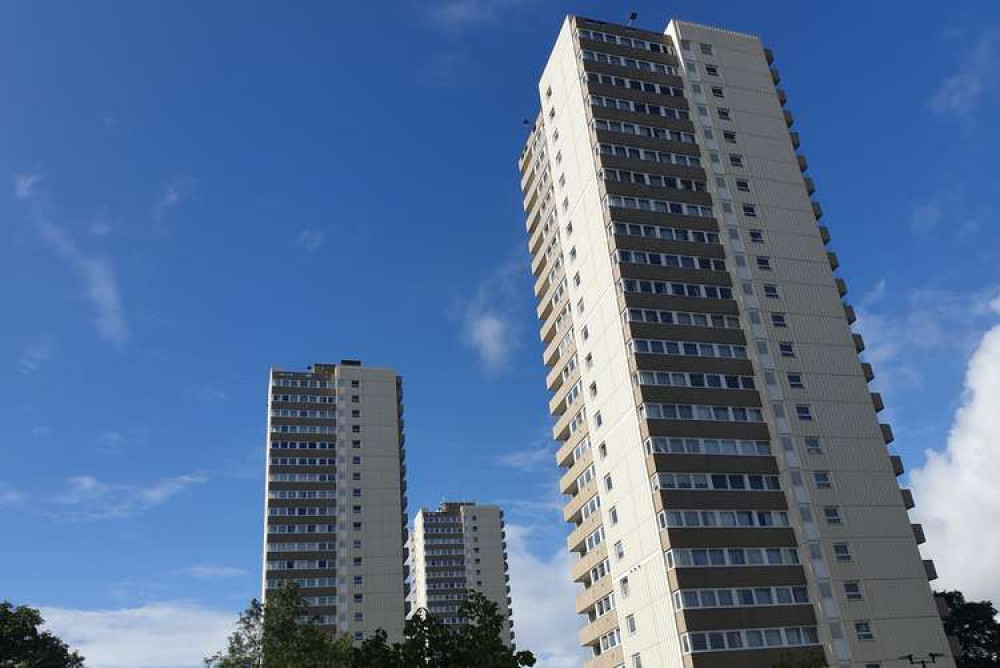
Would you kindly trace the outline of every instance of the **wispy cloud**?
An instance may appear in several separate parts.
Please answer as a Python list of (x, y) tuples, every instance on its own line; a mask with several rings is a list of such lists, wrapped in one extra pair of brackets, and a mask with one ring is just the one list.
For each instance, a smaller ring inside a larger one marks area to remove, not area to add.
[(173, 668), (202, 665), (202, 658), (224, 648), (228, 634), (232, 632), (236, 616), (234, 611), (213, 609), (193, 603), (167, 601), (132, 608), (87, 610), (42, 605), (41, 611), (47, 627), (87, 658), (87, 666), (102, 668)]
[(221, 579), (241, 577), (247, 575), (247, 571), (241, 568), (210, 564), (198, 564), (182, 569), (181, 573), (188, 576), (200, 579)]
[(161, 228), (169, 213), (185, 202), (192, 200), (196, 195), (198, 183), (193, 177), (181, 175), (174, 178), (168, 182), (154, 203), (152, 210), (152, 219), (156, 228)]
[(37, 191), (37, 186), (42, 177), (38, 172), (24, 172), (15, 174), (13, 178), (13, 191), (15, 199), (24, 200), (29, 199), (36, 195)]
[(0, 507), (14, 505), (19, 503), (25, 499), (26, 495), (6, 482), (0, 481)]
[(38, 438), (42, 437), (47, 436), (51, 433), (51, 429), (49, 426), (41, 425), (32, 428), (30, 433), (34, 437)]
[(55, 497), (55, 510), (51, 513), (57, 519), (80, 521), (128, 518), (142, 513), (163, 504), (194, 486), (207, 482), (208, 477), (200, 473), (193, 473), (163, 478), (150, 484), (138, 485), (105, 483), (93, 476), (79, 476), (68, 479), (67, 489)]
[(202, 385), (197, 391), (197, 398), (204, 403), (217, 403), (225, 401), (228, 399), (228, 394), (222, 389), (209, 385)]
[(81, 250), (65, 229), (49, 221), (40, 221), (39, 228), (45, 242), (68, 264), (80, 275), (94, 313), (93, 323), (100, 337), (117, 346), (124, 346), (130, 334), (117, 281), (110, 263), (106, 258), (90, 255)]
[(300, 232), (296, 239), (297, 244), (308, 252), (312, 252), (322, 245), (325, 239), (325, 232), (307, 227)]
[[(934, 558), (943, 585), (950, 589), (959, 589), (972, 599), (1000, 600), (1000, 571), (995, 567), (1000, 561), (1000, 532), (983, 529), (993, 526), (1000, 511), (1000, 493), (995, 482), (1000, 475), (1000, 450), (996, 446), (996, 434), (1000, 432), (1000, 348), (1000, 324), (996, 324), (982, 336), (968, 364), (962, 402), (955, 414), (945, 451), (928, 450), (925, 466), (910, 473), (912, 487), (919, 502), (914, 511), (915, 518), (924, 524), (930, 540), (924, 549)], [(990, 304), (994, 312), (1000, 315), (1000, 297)]]
[(471, 28), (496, 21), (506, 12), (523, 5), (525, 0), (433, 0), (427, 4), (428, 15), (432, 23), (446, 29), (453, 30), (462, 30)]
[(18, 370), (23, 374), (30, 374), (36, 372), (40, 368), (51, 358), (52, 352), (52, 344), (48, 341), (41, 341), (31, 344), (25, 348), (17, 362)]
[(959, 56), (956, 71), (942, 80), (928, 101), (929, 106), (933, 112), (939, 115), (967, 119), (980, 105), (986, 94), (996, 86), (998, 80), (997, 69), (1000, 64), (1000, 31), (996, 28), (988, 28), (969, 41), (967, 31), (963, 31), (961, 38), (955, 37), (958, 44)]
[(520, 263), (512, 262), (502, 267), (479, 283), (474, 296), (461, 304), (459, 316), (461, 323), (462, 342), (476, 352), (483, 369), (489, 376), (497, 376), (505, 370), (512, 354), (520, 344), (520, 330), (517, 321), (519, 298), (517, 282), (525, 269)]
[(416, 77), (419, 83), (432, 86), (454, 86), (471, 76), (473, 67), (472, 59), (466, 54), (459, 52), (447, 52), (428, 57), (416, 71)]

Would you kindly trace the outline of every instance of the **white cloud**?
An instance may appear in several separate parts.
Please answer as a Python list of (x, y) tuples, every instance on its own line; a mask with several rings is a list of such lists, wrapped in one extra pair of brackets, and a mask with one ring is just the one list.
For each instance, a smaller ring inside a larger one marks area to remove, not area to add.
[(578, 633), (583, 624), (582, 618), (575, 614), (575, 598), (579, 587), (569, 579), (571, 560), (570, 552), (560, 549), (553, 554), (537, 555), (528, 550), (527, 541), (531, 528), (509, 523), (506, 527), (514, 625), (518, 646), (535, 653), (538, 668), (577, 668), (588, 658), (578, 643)]
[(937, 199), (918, 206), (914, 209), (911, 221), (911, 226), (915, 232), (924, 232), (928, 231), (937, 225), (943, 218), (943, 213), (941, 204)]
[[(988, 29), (980, 34), (975, 40), (971, 40), (971, 46), (965, 47), (960, 54), (957, 71), (943, 79), (929, 100), (929, 106), (934, 113), (941, 115), (951, 115), (962, 118), (967, 117), (979, 107), (983, 97), (997, 84), (998, 48), (1000, 41), (1000, 30)], [(963, 32), (962, 39), (968, 40), (967, 34)], [(967, 42), (961, 41), (959, 48)]]
[(555, 448), (548, 446), (543, 447), (531, 448), (511, 451), (497, 457), (496, 460), (499, 464), (512, 468), (528, 471), (533, 471), (538, 469), (544, 465), (553, 470)]
[(156, 226), (160, 226), (171, 211), (187, 201), (194, 199), (198, 183), (196, 179), (188, 176), (178, 176), (171, 180), (164, 188), (161, 194), (154, 203), (152, 211), (153, 222)]
[(314, 251), (324, 242), (325, 236), (325, 232), (309, 228), (301, 230), (297, 238), (296, 243), (308, 252)]
[(856, 310), (858, 320), (853, 327), (864, 336), (866, 347), (863, 358), (873, 364), (876, 374), (873, 386), (881, 392), (898, 389), (917, 389), (923, 385), (923, 376), (919, 364), (934, 350), (950, 350), (964, 358), (974, 349), (984, 329), (989, 326), (989, 303), (999, 293), (996, 285), (980, 291), (956, 292), (934, 288), (918, 288), (903, 294), (894, 294), (892, 299), (885, 299), (889, 289), (884, 279), (878, 282), (873, 290), (864, 296)]
[(209, 564), (198, 564), (183, 569), (182, 573), (189, 576), (201, 579), (212, 579), (242, 577), (248, 573), (245, 569), (234, 567)]
[(48, 426), (41, 425), (43, 426), (37, 426), (32, 428), (30, 432), (32, 436), (37, 437), (41, 437), (49, 435), (51, 432), (51, 428)]
[(0, 507), (10, 505), (14, 505), (21, 502), (25, 498), (25, 494), (12, 486), (8, 483), (0, 481)]
[(83, 252), (76, 243), (63, 228), (47, 221), (43, 221), (38, 224), (43, 238), (50, 247), (79, 274), (94, 312), (93, 323), (100, 337), (114, 345), (121, 346), (126, 342), (130, 334), (125, 315), (119, 288), (112, 267), (107, 259), (89, 255)]
[(52, 350), (52, 344), (47, 341), (40, 341), (27, 346), (18, 359), (18, 369), (23, 374), (29, 374), (35, 372), (51, 358)]
[(445, 28), (455, 30), (465, 29), (495, 21), (500, 17), (502, 13), (523, 4), (523, 0), (436, 0), (428, 4), (429, 17), (433, 23)]
[(511, 355), (519, 344), (519, 333), (516, 323), (518, 298), (516, 281), (524, 268), (518, 263), (510, 263), (480, 282), (473, 298), (462, 305), (460, 316), (462, 342), (476, 352), (485, 372), (490, 375), (496, 375), (504, 371)]
[(158, 602), (139, 607), (107, 610), (85, 610), (43, 606), (41, 610), (46, 626), (84, 656), (88, 668), (185, 668), (202, 665), (202, 658), (224, 648), (227, 637), (233, 630), (236, 617), (234, 612), (213, 609), (187, 602)]
[[(969, 599), (1000, 600), (1000, 533), (994, 530), (1000, 511), (1000, 487), (995, 483), (1000, 476), (1000, 450), (997, 446), (997, 435), (1000, 430), (1000, 328), (997, 324), (982, 337), (967, 367), (962, 404), (955, 413), (945, 451), (928, 451), (924, 466), (910, 473), (911, 486), (918, 503), (913, 512), (914, 518), (925, 526), (928, 542), (923, 549), (934, 559), (940, 576), (939, 587), (962, 590)], [(1000, 297), (992, 301), (992, 308), (1000, 314)]]
[(54, 498), (55, 509), (51, 514), (58, 519), (77, 521), (116, 519), (131, 517), (161, 505), (193, 486), (207, 482), (207, 476), (198, 473), (163, 478), (151, 484), (142, 485), (108, 484), (92, 476), (77, 476), (68, 479), (68, 488)]
[(22, 200), (29, 199), (35, 195), (37, 191), (37, 185), (41, 180), (41, 175), (33, 172), (26, 173), (18, 173), (13, 176), (14, 186), (14, 198)]

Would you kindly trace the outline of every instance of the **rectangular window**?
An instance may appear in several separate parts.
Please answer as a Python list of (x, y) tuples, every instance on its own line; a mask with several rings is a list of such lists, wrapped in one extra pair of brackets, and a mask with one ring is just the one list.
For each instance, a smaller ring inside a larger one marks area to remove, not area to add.
[(699, 43), (700, 52), (705, 55), (713, 55), (713, 48), (711, 44), (703, 43)]
[(716, 111), (717, 111), (717, 115), (720, 120), (731, 120), (730, 109), (722, 107), (718, 107)]
[(833, 551), (836, 561), (841, 562), (850, 562), (854, 560), (848, 543), (833, 543)]
[(779, 342), (779, 351), (781, 356), (784, 357), (792, 358), (796, 357), (794, 346), (791, 342)]
[(804, 440), (808, 454), (812, 454), (816, 455), (823, 454), (823, 450), (821, 442), (818, 437), (805, 437)]
[(743, 203), (742, 207), (742, 211), (745, 216), (750, 217), (757, 217), (757, 214), (755, 206), (756, 205)]
[(752, 243), (764, 244), (764, 234), (762, 230), (758, 229), (749, 229), (749, 238)]
[(711, 90), (713, 97), (721, 99), (725, 97), (723, 88), (718, 86), (711, 86)]
[(800, 373), (790, 373), (787, 375), (789, 387), (793, 389), (804, 389), (804, 384), (802, 376)]
[(772, 269), (770, 258), (767, 256), (756, 256), (756, 263), (758, 270), (765, 271), (771, 271)]
[(839, 507), (837, 506), (828, 506), (823, 509), (825, 521), (830, 525), (842, 525), (842, 520)]
[(622, 597), (628, 597), (630, 592), (629, 583), (628, 577), (623, 577), (619, 582), (619, 589), (621, 593)]
[(777, 285), (771, 284), (765, 284), (763, 287), (764, 293), (766, 298), (776, 299), (780, 298), (779, 290)]
[(743, 179), (737, 179), (735, 182), (737, 191), (746, 192), (750, 192), (750, 187), (748, 181)]
[(628, 631), (630, 635), (635, 635), (637, 631), (637, 628), (635, 620), (634, 615), (628, 615), (626, 618), (626, 626)]
[(850, 601), (856, 601), (863, 600), (863, 596), (859, 582), (853, 581), (855, 582), (845, 582), (843, 586), (846, 599)]
[(723, 134), (724, 141), (727, 143), (736, 144), (736, 133), (729, 131), (724, 131)]
[(705, 67), (706, 74), (713, 76), (719, 76), (719, 71), (718, 66), (714, 65), (706, 64)]
[(796, 415), (799, 420), (806, 421), (812, 421), (813, 417), (811, 412), (811, 408), (809, 405), (801, 404), (796, 406)]
[(738, 167), (742, 168), (744, 166), (743, 161), (743, 156), (738, 154), (731, 154), (729, 155), (731, 166)]
[(624, 558), (625, 554), (623, 545), (621, 541), (617, 541), (614, 546), (614, 552), (618, 561)]
[(616, 507), (612, 507), (609, 511), (609, 519), (611, 526), (615, 526), (618, 522), (618, 518), (617, 511)]
[(632, 654), (631, 661), (632, 668), (642, 668), (641, 658), (639, 653)]
[(607, 492), (613, 490), (613, 483), (612, 479), (611, 474), (606, 474), (604, 477), (604, 486)]
[(873, 640), (874, 638), (873, 632), (869, 621), (859, 621), (854, 624), (856, 636), (858, 640), (867, 641)]
[(787, 323), (786, 314), (778, 312), (772, 312), (771, 315), (772, 326), (779, 328), (787, 328)]
[(816, 471), (813, 475), (815, 484), (818, 489), (832, 489), (832, 479), (830, 471)]

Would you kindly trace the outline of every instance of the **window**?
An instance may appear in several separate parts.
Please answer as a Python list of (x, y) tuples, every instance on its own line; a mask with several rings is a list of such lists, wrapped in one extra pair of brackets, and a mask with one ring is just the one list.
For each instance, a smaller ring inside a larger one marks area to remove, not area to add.
[(843, 586), (846, 599), (850, 601), (856, 601), (863, 600), (863, 596), (860, 583), (855, 581), (845, 582)]
[(624, 558), (625, 554), (623, 545), (621, 541), (617, 541), (614, 546), (614, 552), (616, 556), (616, 559), (620, 560)]
[(813, 475), (815, 484), (818, 489), (832, 489), (832, 479), (830, 471), (816, 471)]
[(698, 105), (697, 107), (699, 115), (704, 117), (708, 116), (708, 108), (704, 105)]
[(703, 43), (699, 43), (700, 52), (705, 55), (713, 55), (713, 48), (711, 44)]
[(810, 405), (800, 404), (796, 406), (796, 415), (799, 420), (806, 421), (812, 421), (813, 418)]
[(589, 338), (589, 328), (586, 326), (584, 326), (581, 331), (581, 336), (584, 341), (588, 340)]
[(833, 551), (836, 561), (841, 562), (850, 562), (854, 560), (848, 543), (833, 543)]
[(634, 615), (628, 615), (626, 618), (626, 627), (630, 635), (635, 635), (637, 632), (637, 628), (635, 620)]
[(716, 111), (717, 111), (717, 115), (720, 120), (731, 120), (730, 109), (722, 107), (718, 107)]
[(823, 450), (820, 439), (817, 437), (811, 436), (813, 437), (805, 437), (804, 440), (808, 454), (823, 454)]
[(607, 492), (613, 490), (613, 483), (611, 473), (604, 475), (604, 486)]
[(724, 91), (722, 87), (716, 86), (712, 86), (711, 90), (713, 97), (718, 98), (724, 98)]
[(356, 449), (361, 448), (361, 441), (359, 440), (352, 440), (352, 448)]
[(724, 141), (727, 143), (736, 144), (736, 133), (729, 131), (724, 131), (723, 134)]
[(588, 353), (585, 357), (585, 362), (586, 366), (588, 369), (592, 368), (593, 364), (593, 358), (592, 354)]
[(351, 402), (354, 403), (360, 403), (360, 396), (358, 395), (352, 395), (351, 398)]
[(690, 40), (682, 39), (681, 42), (681, 47), (683, 51), (690, 51), (692, 50), (692, 46)]
[(352, 410), (352, 418), (360, 418), (361, 414), (360, 410)]
[(603, 424), (603, 419), (601, 414), (599, 410), (598, 412), (595, 413), (594, 417), (595, 427), (600, 428)]
[(641, 658), (639, 653), (637, 653), (632, 655), (631, 660), (631, 664), (632, 668), (642, 668)]
[(826, 506), (823, 510), (827, 524), (832, 525), (842, 525), (842, 520), (839, 507), (837, 506)]
[(743, 156), (739, 154), (730, 154), (729, 157), (731, 166), (736, 167), (742, 168), (744, 165), (743, 160)]
[(765, 271), (771, 271), (772, 268), (769, 256), (756, 256), (756, 263), (758, 270)]
[[(752, 243), (764, 244), (764, 234), (762, 230), (758, 229), (749, 229), (749, 238)], [(739, 182), (737, 180), (737, 185)]]
[(354, 388), (359, 388), (360, 386), (360, 381), (358, 380), (351, 380), (351, 387)]
[(702, 89), (700, 84), (696, 83), (692, 83), (692, 91), (697, 94), (698, 94), (702, 93)]
[(781, 356), (784, 357), (792, 358), (796, 357), (794, 346), (791, 342), (779, 342), (779, 351)]
[(750, 192), (750, 187), (748, 181), (743, 179), (736, 179), (735, 183), (737, 191), (746, 192)]
[(717, 65), (706, 64), (705, 67), (706, 74), (713, 76), (719, 76), (719, 70)]
[(787, 328), (787, 319), (785, 313), (777, 312), (772, 312), (771, 317), (772, 325), (777, 328)]
[(627, 576), (620, 579), (619, 584), (619, 589), (622, 597), (624, 598), (629, 596), (630, 591), (629, 580)]
[(589, 392), (591, 397), (596, 397), (598, 392), (597, 386), (596, 382), (592, 382), (589, 387)]
[(607, 447), (605, 443), (601, 443), (598, 447), (598, 451), (600, 459), (606, 458), (607, 454)]
[(755, 206), (756, 205), (743, 203), (742, 207), (742, 211), (745, 216), (752, 217), (757, 217), (757, 214)]
[(609, 519), (611, 526), (615, 526), (618, 522), (618, 518), (617, 511), (616, 507), (612, 507), (609, 511)]
[(361, 431), (361, 426), (359, 425), (352, 425), (352, 433), (360, 433)]
[(804, 384), (802, 376), (800, 373), (790, 373), (787, 375), (789, 387), (793, 389), (804, 389)]
[(857, 639), (864, 641), (869, 641), (874, 639), (874, 637), (870, 622), (868, 620), (855, 622), (854, 626)]

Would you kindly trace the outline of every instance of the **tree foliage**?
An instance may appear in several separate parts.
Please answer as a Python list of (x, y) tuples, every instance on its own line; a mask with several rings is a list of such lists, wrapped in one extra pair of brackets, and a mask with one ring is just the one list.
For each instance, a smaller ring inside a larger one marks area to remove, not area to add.
[(61, 640), (50, 632), (39, 629), (45, 623), (38, 610), (25, 606), (15, 606), (7, 601), (0, 602), (0, 668), (84, 668), (84, 658), (70, 648)]
[(230, 636), (227, 650), (206, 659), (204, 664), (211, 668), (448, 668), (520, 668), (535, 665), (535, 658), (529, 651), (516, 652), (502, 643), (500, 635), (506, 620), (497, 605), (479, 593), (471, 593), (468, 600), (461, 606), (459, 614), (469, 619), (469, 624), (454, 630), (421, 610), (406, 621), (403, 641), (392, 643), (384, 631), (380, 630), (354, 648), (346, 636), (336, 637), (313, 624), (304, 624), (299, 621), (308, 618), (307, 607), (297, 588), (291, 585), (271, 592), (265, 605), (255, 599), (240, 616), (236, 631)]
[(944, 621), (946, 634), (958, 636), (962, 651), (956, 659), (957, 666), (961, 668), (977, 668), (991, 666), (1000, 666), (1000, 623), (996, 621), (997, 611), (990, 601), (966, 601), (964, 595), (958, 591), (939, 592), (945, 598), (948, 608), (948, 614)]

